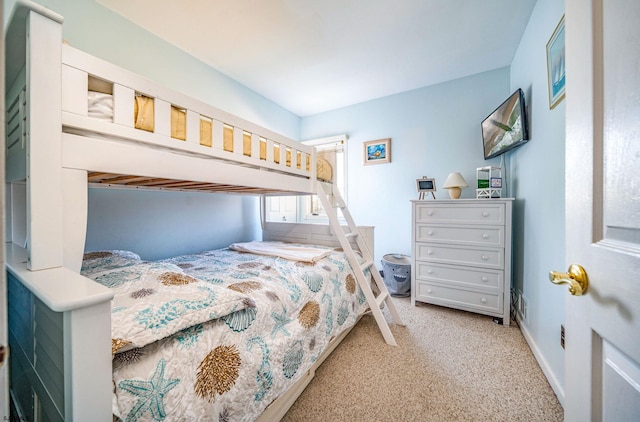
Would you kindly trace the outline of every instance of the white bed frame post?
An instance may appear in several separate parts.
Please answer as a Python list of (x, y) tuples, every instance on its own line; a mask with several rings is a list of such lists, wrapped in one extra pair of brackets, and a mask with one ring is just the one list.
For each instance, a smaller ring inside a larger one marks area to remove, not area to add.
[[(65, 377), (64, 383), (65, 395), (65, 420), (74, 421), (112, 421), (111, 395), (113, 388), (111, 363), (112, 357), (110, 350), (111, 326), (110, 322), (111, 308), (110, 300), (90, 306), (72, 310), (64, 313), (64, 355)], [(109, 320), (105, 322), (105, 314)]]
[(61, 53), (62, 31), (61, 24), (31, 10), (27, 19), (27, 30), (28, 38), (26, 55), (27, 81), (27, 178), (27, 217), (28, 268), (33, 271), (63, 266), (63, 216), (61, 162), (61, 115), (50, 111), (60, 109), (61, 99)]

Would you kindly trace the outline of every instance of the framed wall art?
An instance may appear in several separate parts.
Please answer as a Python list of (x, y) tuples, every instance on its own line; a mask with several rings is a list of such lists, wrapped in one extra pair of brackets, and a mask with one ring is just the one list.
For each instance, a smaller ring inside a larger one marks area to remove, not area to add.
[(548, 79), (549, 105), (550, 109), (554, 108), (565, 98), (565, 21), (563, 15), (546, 46)]
[(386, 138), (372, 141), (364, 142), (364, 164), (367, 165), (372, 164), (391, 163), (391, 138)]

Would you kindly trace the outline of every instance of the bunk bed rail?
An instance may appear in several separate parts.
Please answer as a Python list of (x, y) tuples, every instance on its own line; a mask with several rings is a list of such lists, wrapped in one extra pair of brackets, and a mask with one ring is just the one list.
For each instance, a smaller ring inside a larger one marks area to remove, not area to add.
[[(262, 169), (277, 171), (314, 180), (316, 176), (314, 147), (308, 146), (180, 93), (163, 87), (145, 78), (67, 45), (62, 45), (62, 119), (63, 131), (90, 137), (101, 136), (138, 142), (176, 151), (229, 161)], [(106, 114), (99, 114), (104, 109)]]

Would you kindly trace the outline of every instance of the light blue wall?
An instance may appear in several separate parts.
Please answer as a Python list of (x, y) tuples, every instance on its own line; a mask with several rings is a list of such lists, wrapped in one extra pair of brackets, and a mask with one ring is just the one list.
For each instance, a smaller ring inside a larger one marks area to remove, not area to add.
[(154, 260), (173, 256), (177, 253), (189, 253), (225, 247), (234, 241), (260, 239), (259, 210), (253, 197), (185, 192), (181, 193), (161, 191), (123, 190), (94, 188), (89, 190), (89, 218), (86, 251), (127, 248), (141, 255), (143, 259)]
[(517, 200), (515, 216), (515, 236), (516, 253), (520, 258), (515, 262), (514, 287), (523, 294), (527, 304), (527, 317), (522, 323), (522, 328), (542, 367), (560, 399), (563, 400), (564, 380), (564, 352), (560, 345), (560, 327), (564, 320), (565, 299), (568, 289), (550, 284), (547, 273), (551, 270), (566, 271), (565, 254), (565, 187), (565, 102), (563, 101), (551, 111), (549, 107), (546, 65), (546, 44), (564, 13), (564, 3), (556, 0), (538, 0), (511, 66), (511, 88), (522, 87), (525, 93), (529, 109), (531, 142), (510, 154), (509, 161), (513, 192)]
[[(502, 68), (472, 76), (379, 99), (304, 118), (301, 125), (302, 140), (345, 133), (350, 136), (347, 142), (348, 154), (347, 199), (350, 211), (358, 224), (375, 226), (376, 263), (387, 253), (411, 254), (411, 213), (410, 200), (417, 199), (416, 179), (425, 176), (436, 178), (437, 199), (449, 198), (448, 191), (441, 188), (448, 174), (457, 171), (461, 172), (470, 187), (462, 190), (462, 198), (475, 198), (476, 168), (491, 164), (499, 165), (499, 158), (485, 161), (483, 157), (480, 124), (509, 94), (509, 68)], [(363, 142), (391, 137), (391, 163), (363, 166)]]

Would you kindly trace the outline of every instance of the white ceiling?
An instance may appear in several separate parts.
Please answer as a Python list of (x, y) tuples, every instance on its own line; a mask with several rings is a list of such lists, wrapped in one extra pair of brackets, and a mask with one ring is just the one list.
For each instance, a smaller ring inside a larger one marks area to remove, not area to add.
[(192, 55), (299, 116), (305, 116), (510, 65), (536, 0), (181, 0), (96, 0), (101, 4)]

